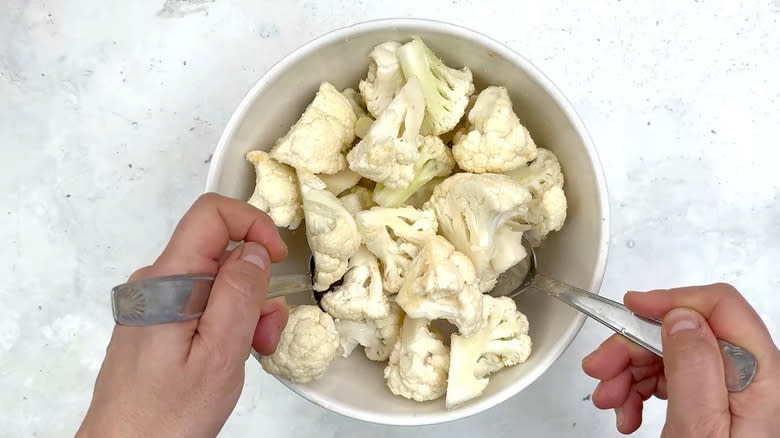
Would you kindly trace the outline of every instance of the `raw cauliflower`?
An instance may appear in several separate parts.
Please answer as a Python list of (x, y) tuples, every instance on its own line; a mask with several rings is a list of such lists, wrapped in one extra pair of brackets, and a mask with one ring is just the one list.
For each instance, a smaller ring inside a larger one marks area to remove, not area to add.
[(286, 165), (273, 160), (270, 155), (262, 151), (251, 151), (246, 154), (246, 159), (255, 166), (256, 179), (254, 192), (248, 201), (248, 203), (265, 212), (270, 216), (276, 226), (294, 230), (299, 226), (303, 218), (303, 211), (301, 205), (301, 198), (296, 175), (294, 169)]
[(451, 351), (449, 371), (449, 380), (446, 396), (446, 406), (450, 408), (480, 395), (489, 382), (488, 376), (503, 368), (525, 362), (532, 352), (532, 341), (528, 335), (529, 325), (526, 316), (517, 310), (513, 299), (506, 297), (495, 298), (489, 295), (483, 295), (483, 326), (477, 333), (467, 337), (456, 334), (451, 336)]
[(343, 153), (352, 143), (355, 137), (354, 131), (356, 116), (349, 99), (328, 82), (322, 82), (313, 100), (298, 120), (283, 137), (278, 140), (270, 152), (272, 158), (297, 169), (303, 169), (316, 173), (334, 174), (345, 168), (347, 164)]
[(362, 346), (366, 357), (375, 361), (387, 361), (398, 339), (404, 315), (399, 306), (391, 301), (390, 310), (387, 317), (372, 320), (368, 319), (360, 320), (336, 319), (335, 324), (339, 335), (340, 345), (338, 353), (343, 357), (348, 357), (358, 345)]
[(350, 258), (348, 269), (344, 275), (342, 284), (335, 289), (324, 294), (320, 302), (321, 307), (335, 318), (355, 320), (384, 318), (389, 315), (390, 305), (387, 295), (384, 294), (378, 260), (374, 254), (367, 250), (365, 246), (361, 246), (355, 254)]
[(364, 177), (392, 188), (402, 188), (408, 186), (414, 178), (414, 166), (419, 158), (418, 143), (419, 132), (425, 111), (423, 94), (418, 81), (410, 80), (402, 89), (372, 125), (365, 136), (346, 156), (350, 169)]
[(447, 178), (445, 177), (436, 177), (431, 180), (427, 183), (421, 187), (411, 196), (404, 202), (404, 205), (412, 206), (419, 209), (422, 209), (424, 204), (429, 200), (436, 186), (437, 186)]
[(341, 278), (348, 269), (348, 260), (357, 252), (361, 241), (353, 215), (342, 205), (338, 198), (326, 189), (326, 185), (311, 172), (299, 169), (297, 173), (301, 191), (307, 241), (311, 250), (315, 262), (314, 285), (314, 290), (319, 291), (327, 290), (330, 285)]
[(337, 196), (339, 196), (347, 190), (357, 185), (361, 178), (361, 176), (348, 168), (345, 168), (334, 174), (321, 174), (317, 176), (325, 183), (327, 190)]
[(414, 38), (398, 48), (396, 52), (404, 75), (407, 79), (407, 83), (413, 79), (419, 80), (425, 98), (425, 115), (420, 132), (424, 135), (440, 135), (452, 130), (463, 116), (474, 89), (472, 74), (467, 66), (459, 70), (449, 67), (430, 50), (420, 38)]
[(541, 220), (529, 207), (531, 195), (524, 187), (506, 175), (488, 173), (484, 174), (456, 173), (445, 180), (434, 189), (433, 194), (424, 207), (435, 212), (438, 221), (440, 234), (453, 244), (455, 248), (469, 257), (476, 269), (480, 291), (487, 292), (493, 288), (499, 275), (526, 257), (526, 252), (522, 245), (523, 233)]
[(465, 134), (459, 132), (455, 135), (452, 151), (458, 166), (466, 172), (479, 173), (501, 173), (523, 166), (536, 157), (537, 148), (529, 132), (520, 122), (513, 110), (511, 100), (505, 87), (489, 86), (479, 94), (475, 103), (468, 115), (470, 126)]
[(539, 147), (537, 157), (529, 164), (505, 173), (530, 191), (532, 198), (532, 207), (542, 219), (533, 228), (526, 233), (525, 238), (532, 247), (538, 247), (550, 232), (561, 230), (567, 215), (567, 200), (563, 190), (564, 178), (557, 156), (550, 150)]
[(419, 157), (414, 166), (414, 176), (412, 180), (405, 188), (391, 188), (378, 182), (374, 192), (374, 199), (376, 203), (384, 207), (397, 207), (401, 205), (422, 187), (436, 177), (444, 177), (449, 176), (455, 164), (450, 148), (445, 145), (438, 136), (424, 136), (419, 142)]
[(437, 233), (437, 225), (436, 218), (433, 212), (407, 206), (398, 208), (374, 207), (368, 210), (358, 212), (355, 217), (360, 235), (367, 248), (381, 260), (383, 286), (387, 294), (394, 294), (398, 292), (404, 279), (404, 274), (425, 243)]
[(339, 200), (346, 209), (354, 216), (360, 211), (367, 210), (376, 205), (373, 200), (371, 192), (363, 186), (355, 186), (339, 197)]
[(361, 139), (365, 136), (368, 130), (375, 120), (367, 111), (365, 107), (365, 102), (362, 96), (352, 88), (347, 88), (341, 92), (349, 99), (357, 118), (354, 128), (355, 136)]
[(478, 288), (476, 274), (472, 263), (467, 256), (457, 250), (442, 236), (437, 235), (428, 241), (405, 273), (405, 280), (395, 300), (410, 318), (421, 318), (429, 320), (445, 319), (456, 326), (461, 334), (469, 336), (475, 333), (481, 328), (482, 318), (482, 294)]
[(429, 328), (429, 321), (422, 319), (416, 319), (405, 317), (399, 337), (390, 355), (388, 364), (385, 368), (384, 375), (388, 387), (393, 394), (418, 401), (436, 400), (446, 394), (449, 362), (449, 348), (444, 344), (442, 335)]
[(287, 323), (281, 333), (278, 345), (274, 353), (268, 356), (260, 356), (260, 362), (264, 370), (269, 373), (286, 379), (295, 383), (305, 383), (319, 378), (323, 376), (334, 359), (339, 345), (339, 338), (333, 318), (314, 305), (302, 305), (291, 308)]
[(401, 44), (395, 41), (388, 41), (375, 46), (369, 55), (369, 64), (367, 77), (359, 82), (359, 89), (366, 104), (367, 109), (374, 118), (379, 117), (403, 86), (405, 81), (396, 53)]

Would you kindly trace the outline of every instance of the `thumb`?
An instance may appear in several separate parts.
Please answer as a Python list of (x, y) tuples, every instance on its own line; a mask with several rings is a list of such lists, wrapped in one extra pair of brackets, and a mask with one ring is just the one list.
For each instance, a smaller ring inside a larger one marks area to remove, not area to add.
[(205, 310), (198, 324), (197, 331), (202, 340), (230, 358), (243, 361), (248, 357), (256, 327), (259, 319), (267, 290), (270, 273), (270, 257), (264, 246), (255, 242), (246, 242), (232, 251), (224, 261), (218, 272)]
[(702, 429), (728, 430), (730, 418), (728, 400), (722, 361), (717, 341), (707, 322), (699, 313), (687, 308), (676, 308), (667, 313), (663, 320), (662, 333), (664, 372), (666, 380), (668, 399), (666, 432), (675, 437), (712, 436)]

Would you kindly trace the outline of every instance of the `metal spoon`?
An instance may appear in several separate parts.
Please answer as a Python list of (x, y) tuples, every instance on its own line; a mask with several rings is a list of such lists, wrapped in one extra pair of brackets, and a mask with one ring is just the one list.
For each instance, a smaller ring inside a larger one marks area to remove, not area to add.
[[(527, 247), (528, 257), (507, 271), (500, 277), (496, 288), (490, 294), (514, 297), (531, 289), (541, 291), (576, 309), (659, 356), (663, 356), (661, 332), (661, 321), (638, 316), (620, 303), (554, 279), (537, 272), (536, 256), (533, 250)], [(747, 387), (755, 375), (757, 368), (757, 362), (751, 353), (738, 346), (719, 339), (718, 341), (723, 362), (727, 389), (731, 392), (739, 392)]]
[[(551, 278), (536, 271), (536, 256), (533, 249), (526, 247), (528, 257), (501, 275), (490, 295), (514, 297), (531, 289), (542, 291), (580, 311), (659, 356), (663, 355), (661, 336), (661, 322), (641, 317), (633, 313), (620, 303)], [(112, 305), (115, 322), (121, 325), (144, 326), (196, 319), (203, 314), (215, 279), (214, 275), (188, 274), (144, 279), (119, 285), (112, 289)], [(727, 388), (731, 392), (741, 391), (753, 380), (757, 367), (755, 359), (747, 350), (722, 340), (718, 340), (723, 361)], [(311, 258), (309, 266), (310, 273), (271, 277), (267, 298), (307, 292), (313, 294), (318, 303), (323, 293), (314, 291), (312, 287), (313, 263)]]

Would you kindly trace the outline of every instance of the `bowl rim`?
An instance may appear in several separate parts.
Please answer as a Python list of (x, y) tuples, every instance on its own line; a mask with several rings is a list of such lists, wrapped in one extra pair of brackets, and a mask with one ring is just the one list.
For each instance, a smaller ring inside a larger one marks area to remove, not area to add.
[[(606, 180), (598, 152), (582, 120), (571, 103), (549, 77), (520, 53), (486, 34), (457, 24), (425, 18), (383, 18), (363, 21), (333, 29), (305, 42), (273, 64), (250, 88), (236, 107), (224, 128), (212, 156), (204, 192), (215, 192), (223, 169), (222, 164), (227, 146), (235, 138), (236, 129), (259, 92), (269, 83), (284, 73), (290, 64), (317, 51), (321, 47), (345, 38), (354, 33), (362, 33), (389, 28), (411, 31), (428, 30), (447, 33), (475, 41), (519, 66), (548, 93), (559, 106), (582, 140), (594, 172), (597, 200), (601, 212), (599, 253), (590, 290), (599, 293), (604, 279), (610, 246), (610, 213)], [(576, 318), (576, 322), (558, 342), (558, 350), (525, 376), (492, 395), (452, 410), (418, 415), (400, 415), (368, 413), (360, 409), (333, 402), (324, 397), (305, 391), (302, 387), (275, 376), (279, 382), (307, 401), (343, 416), (370, 423), (398, 426), (419, 426), (445, 423), (466, 418), (485, 411), (502, 403), (519, 393), (535, 381), (554, 364), (569, 347), (580, 331), (587, 317), (580, 313)]]

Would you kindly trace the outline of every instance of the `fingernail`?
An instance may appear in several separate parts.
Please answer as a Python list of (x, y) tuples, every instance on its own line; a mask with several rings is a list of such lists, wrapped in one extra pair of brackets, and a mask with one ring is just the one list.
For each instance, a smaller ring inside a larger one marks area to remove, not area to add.
[(265, 269), (270, 263), (270, 258), (264, 246), (254, 242), (246, 242), (242, 248), (241, 259), (255, 265), (261, 269)]
[(582, 363), (584, 363), (589, 360), (594, 355), (595, 351), (593, 351), (587, 355), (582, 359)]
[(691, 310), (679, 308), (670, 311), (664, 318), (664, 324), (668, 326), (668, 334), (673, 335), (680, 332), (691, 330), (695, 330), (700, 328), (700, 316)]
[(625, 417), (622, 406), (617, 408), (615, 408), (616, 420), (616, 427), (617, 427), (619, 431), (624, 423), (624, 417)]

